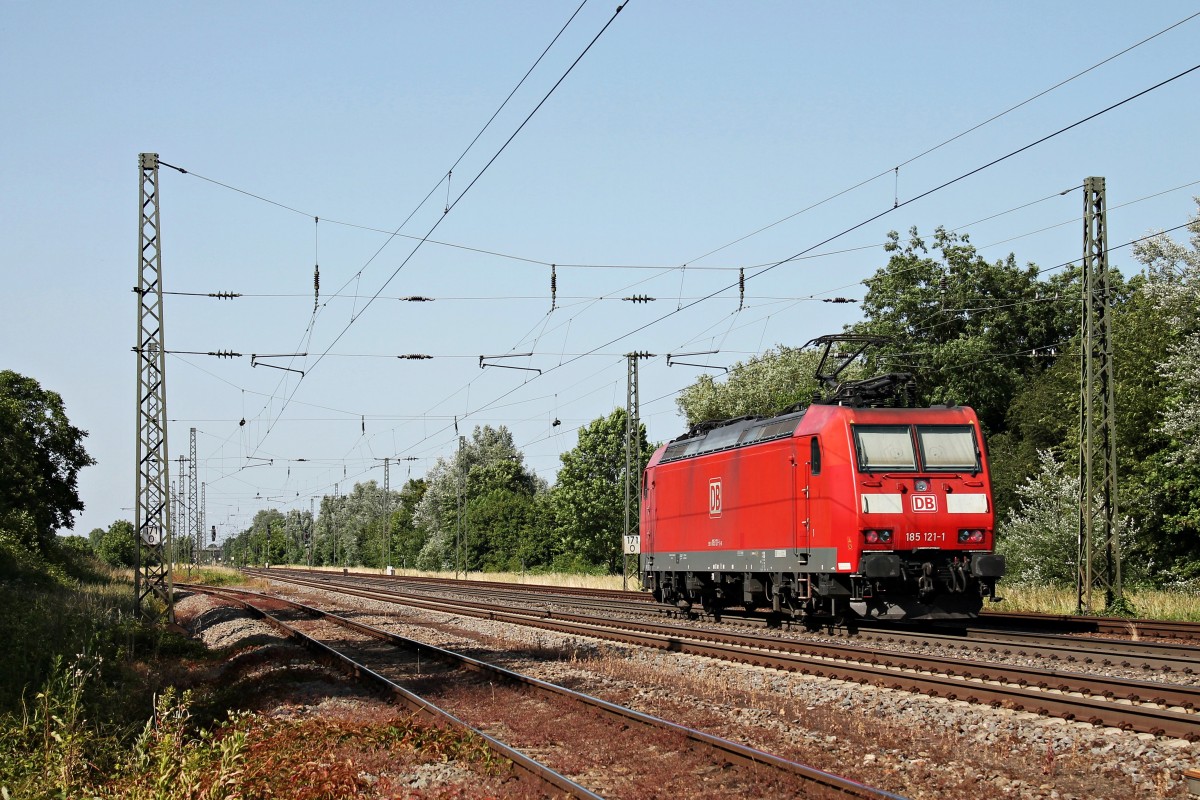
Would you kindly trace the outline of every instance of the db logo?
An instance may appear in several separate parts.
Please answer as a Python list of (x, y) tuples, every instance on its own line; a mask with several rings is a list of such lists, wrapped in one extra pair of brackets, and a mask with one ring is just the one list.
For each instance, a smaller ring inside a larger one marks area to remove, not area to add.
[(912, 512), (937, 512), (937, 497), (934, 495), (926, 495), (914, 494), (912, 497)]
[(709, 517), (717, 517), (721, 516), (722, 506), (722, 486), (720, 478), (712, 478), (709, 483)]

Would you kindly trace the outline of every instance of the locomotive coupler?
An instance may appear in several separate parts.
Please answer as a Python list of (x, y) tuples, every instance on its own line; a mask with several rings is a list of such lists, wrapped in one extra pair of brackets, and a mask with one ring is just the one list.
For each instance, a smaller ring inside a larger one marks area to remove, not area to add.
[(934, 591), (933, 578), (933, 564), (925, 561), (922, 565), (922, 573), (918, 578), (918, 589), (921, 595), (928, 595)]
[(962, 563), (956, 559), (948, 565), (949, 571), (949, 577), (948, 588), (953, 593), (959, 593), (964, 592), (968, 584), (968, 579)]

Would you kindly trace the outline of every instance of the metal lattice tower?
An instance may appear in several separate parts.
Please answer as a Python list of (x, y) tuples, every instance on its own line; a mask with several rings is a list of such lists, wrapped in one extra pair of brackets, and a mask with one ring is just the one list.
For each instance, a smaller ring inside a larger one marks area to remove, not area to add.
[(465, 456), (466, 438), (460, 434), (458, 455), (460, 470), (460, 478), (457, 497), (457, 521), (455, 551), (455, 578), (459, 578), (460, 562), (462, 566), (463, 578), (466, 579), (466, 565), (464, 557), (465, 549), (464, 545), (463, 516), (464, 495), (466, 490), (467, 473)]
[(188, 465), (188, 502), (190, 513), (188, 521), (190, 527), (186, 530), (193, 543), (192, 563), (198, 565), (200, 561), (200, 552), (203, 546), (203, 538), (200, 515), (200, 509), (198, 497), (198, 484), (196, 428), (192, 427), (190, 431), (190, 441)]
[[(171, 505), (175, 520), (179, 518), (179, 511), (182, 507), (182, 501), (177, 489), (177, 485), (175, 480), (170, 480), (170, 498), (169, 505)], [(178, 544), (172, 539), (170, 551), (168, 554), (168, 561), (172, 566), (178, 561)]]
[(627, 387), (624, 484), (625, 492), (625, 506), (624, 535), (621, 548), (623, 588), (627, 589), (628, 577), (628, 555), (639, 553), (637, 528), (639, 524), (637, 511), (638, 507), (641, 468), (640, 425), (640, 406), (638, 380), (638, 361), (653, 355), (643, 352), (627, 353)]
[(1111, 609), (1123, 603), (1118, 515), (1113, 349), (1111, 330), (1111, 302), (1107, 250), (1105, 180), (1101, 177), (1088, 177), (1084, 185), (1084, 241), (1081, 384), (1080, 421), (1080, 469), (1077, 578), (1078, 612), (1094, 613), (1093, 592), (1104, 592), (1105, 608)]
[[(207, 529), (206, 514), (206, 483), (202, 482), (200, 486), (200, 504), (198, 510), (199, 520), (198, 529), (200, 537), (202, 543)], [(211, 544), (215, 544), (215, 535)]]
[[(165, 350), (163, 331), (163, 291), (161, 278), (160, 216), (158, 155), (153, 152), (139, 155), (140, 190), (139, 211), (139, 279), (134, 290), (138, 298), (137, 343), (134, 349), (137, 359), (136, 473), (134, 526), (137, 531), (138, 549), (134, 580), (136, 612), (154, 617), (158, 621), (173, 621), (173, 590), (167, 554), (171, 537), (170, 486), (166, 417)], [(151, 593), (160, 600), (161, 609), (143, 602)]]
[(390, 513), (390, 457), (384, 457), (383, 498), (383, 510), (384, 524), (383, 533), (386, 549), (383, 566), (385, 571), (391, 564), (391, 558)]
[(306, 530), (304, 534), (304, 541), (307, 565), (310, 570), (312, 566), (312, 539), (313, 529), (315, 525), (314, 498), (310, 497), (310, 513)]
[[(181, 454), (178, 458), (178, 476), (177, 513), (174, 519), (173, 529), (178, 535), (174, 537), (172, 550), (175, 554), (171, 561), (177, 561), (180, 554), (186, 556), (189, 570), (193, 560), (190, 534), (189, 511), (187, 499), (187, 458)], [(186, 541), (187, 547), (183, 546)]]

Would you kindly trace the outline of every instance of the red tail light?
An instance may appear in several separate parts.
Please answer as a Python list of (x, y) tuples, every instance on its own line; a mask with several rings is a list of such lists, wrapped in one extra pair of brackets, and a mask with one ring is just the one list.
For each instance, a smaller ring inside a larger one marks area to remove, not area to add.
[(892, 531), (888, 529), (868, 529), (863, 531), (864, 541), (868, 544), (886, 544), (892, 542)]

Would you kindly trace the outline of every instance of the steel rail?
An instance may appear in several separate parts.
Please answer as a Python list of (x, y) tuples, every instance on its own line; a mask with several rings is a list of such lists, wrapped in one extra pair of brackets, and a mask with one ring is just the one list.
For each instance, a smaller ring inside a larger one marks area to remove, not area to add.
[[(263, 620), (286, 636), (312, 652), (322, 662), (349, 673), (355, 677), (365, 679), (389, 692), (426, 719), (434, 722), (447, 724), (455, 729), (479, 737), (491, 751), (511, 762), (517, 770), (541, 784), (583, 800), (603, 800), (601, 796), (481, 731), (434, 704), (396, 684), (387, 678), (289, 625), (250, 603), (237, 597), (234, 590), (196, 585), (176, 583), (175, 588), (215, 595), (240, 605), (256, 617)], [(276, 602), (280, 598), (268, 598)]]
[[(773, 639), (763, 640), (742, 635), (549, 612), (524, 612), (462, 601), (446, 602), (385, 590), (366, 591), (288, 576), (280, 580), (372, 599), (390, 601), (441, 612), (474, 616), (723, 659), (939, 696), (1023, 710), (1101, 725), (1191, 740), (1200, 739), (1200, 714), (1114, 701), (1100, 698), (1137, 696), (1136, 691), (1152, 692), (1159, 705), (1173, 704), (1183, 708), (1197, 706), (1198, 689), (1151, 682), (1133, 681), (994, 664), (888, 653), (886, 659), (861, 648)], [(940, 669), (943, 675), (925, 674)]]
[[(902, 796), (866, 785), (813, 767), (616, 704), (449, 650), (403, 636), (294, 600), (247, 590), (188, 586), (187, 588), (233, 599), (232, 592), (287, 606), (398, 647), (425, 653), (444, 661), (455, 662), (475, 671), (573, 701), (624, 720), (635, 722), (657, 730), (666, 730), (680, 735), (691, 741), (711, 748), (722, 756), (730, 758), (752, 767), (767, 765), (820, 787), (837, 792), (840, 796), (868, 800), (906, 800)], [(240, 600), (243, 604), (265, 615), (261, 609)], [(344, 655), (338, 654), (351, 663), (356, 663)]]

